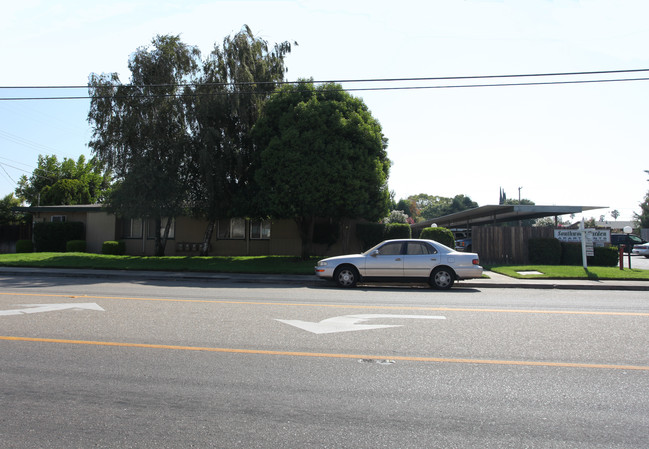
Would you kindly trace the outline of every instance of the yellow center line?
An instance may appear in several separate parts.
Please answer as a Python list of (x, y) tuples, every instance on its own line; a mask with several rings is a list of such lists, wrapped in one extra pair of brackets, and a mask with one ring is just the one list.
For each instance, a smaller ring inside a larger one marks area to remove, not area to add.
[(649, 366), (581, 363), (548, 362), (469, 359), (430, 357), (396, 356), (386, 356), (330, 353), (321, 353), (282, 351), (246, 349), (202, 347), (172, 345), (150, 344), (101, 341), (91, 341), (60, 339), (4, 336), (0, 336), (0, 341), (9, 341), (47, 343), (135, 348), (177, 350), (222, 353), (283, 356), (298, 357), (331, 358), (344, 359), (360, 359), (406, 361), (416, 362), (474, 364), (546, 367), (575, 368), (621, 370), (649, 371)]
[(538, 314), (616, 316), (649, 317), (649, 312), (619, 312), (585, 311), (545, 310), (509, 309), (467, 308), (439, 307), (409, 306), (380, 306), (376, 305), (303, 303), (294, 303), (259, 301), (225, 300), (187, 299), (130, 297), (85, 295), (28, 293), (16, 293), (0, 292), (0, 295), (13, 296), (45, 297), (75, 299), (94, 299), (117, 300), (199, 303), (264, 306), (311, 307), (349, 309), (392, 310), (412, 310), (427, 311), (460, 312), (503, 313)]

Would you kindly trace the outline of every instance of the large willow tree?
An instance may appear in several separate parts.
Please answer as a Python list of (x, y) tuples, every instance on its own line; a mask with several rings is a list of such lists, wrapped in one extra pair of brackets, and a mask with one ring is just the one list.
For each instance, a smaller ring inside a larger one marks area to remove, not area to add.
[[(122, 84), (117, 73), (90, 76), (89, 88), (91, 99), (89, 119), (93, 129), (93, 135), (89, 145), (100, 160), (113, 170), (117, 181), (107, 204), (120, 216), (152, 219), (155, 223), (155, 255), (163, 255), (171, 219), (182, 212), (187, 204), (187, 188), (191, 173), (191, 153), (192, 137), (189, 132), (187, 104), (183, 95), (188, 93), (187, 83), (192, 82), (200, 65), (200, 54), (198, 50), (181, 42), (179, 36), (157, 36), (150, 47), (139, 48), (131, 57), (128, 65), (131, 72), (130, 83)], [(163, 218), (167, 218), (165, 229), (161, 232)]]
[[(163, 255), (171, 217), (190, 212), (209, 221), (201, 252), (206, 255), (217, 218), (250, 215), (251, 169), (255, 148), (250, 137), (250, 131), (258, 117), (263, 102), (285, 77), (284, 56), (292, 50), (288, 41), (270, 48), (267, 42), (254, 36), (249, 27), (245, 26), (240, 32), (226, 39), (203, 61), (197, 48), (183, 44), (178, 36), (157, 36), (150, 47), (139, 48), (129, 60), (131, 82), (123, 84), (117, 74), (91, 75), (89, 86), (91, 101), (89, 120), (94, 130), (90, 145), (97, 157), (115, 171), (116, 183), (108, 202), (110, 207), (121, 216), (155, 219), (156, 224), (156, 254)], [(160, 232), (163, 218), (167, 218), (165, 232)]]
[(266, 41), (254, 36), (246, 25), (240, 32), (233, 36), (225, 38), (221, 46), (216, 46), (203, 65), (203, 72), (197, 85), (193, 105), (192, 128), (195, 141), (193, 161), (196, 165), (196, 177), (193, 192), (194, 214), (209, 220), (204, 237), (201, 254), (206, 256), (216, 221), (220, 218), (255, 215), (255, 211), (251, 209), (253, 190), (251, 169), (256, 150), (250, 135), (251, 130), (259, 116), (263, 103), (283, 80), (286, 70), (283, 58), (291, 51), (291, 44), (286, 42), (270, 47)]

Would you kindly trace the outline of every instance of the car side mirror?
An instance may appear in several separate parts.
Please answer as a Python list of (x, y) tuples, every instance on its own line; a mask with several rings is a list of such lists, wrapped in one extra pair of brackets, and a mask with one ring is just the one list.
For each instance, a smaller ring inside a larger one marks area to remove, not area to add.
[(375, 257), (379, 255), (380, 254), (379, 250), (374, 250), (370, 255), (373, 257)]

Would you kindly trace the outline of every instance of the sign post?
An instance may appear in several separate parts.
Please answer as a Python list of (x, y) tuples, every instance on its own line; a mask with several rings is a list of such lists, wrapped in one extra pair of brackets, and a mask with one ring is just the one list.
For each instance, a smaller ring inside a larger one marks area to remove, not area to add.
[(587, 234), (585, 228), (583, 216), (580, 224), (581, 242), (582, 250), (582, 254), (583, 268), (587, 270), (587, 248), (586, 239), (587, 241), (586, 234)]

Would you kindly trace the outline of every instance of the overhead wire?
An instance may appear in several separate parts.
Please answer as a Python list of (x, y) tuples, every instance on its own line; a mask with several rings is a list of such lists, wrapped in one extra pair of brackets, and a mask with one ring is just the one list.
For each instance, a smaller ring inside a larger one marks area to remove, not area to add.
[[(606, 75), (649, 72), (649, 69), (617, 70), (520, 74), (460, 76), (396, 78), (347, 79), (320, 81), (308, 80), (269, 82), (206, 83), (151, 84), (147, 85), (115, 84), (109, 84), (97, 86), (81, 86), (77, 85), (57, 86), (0, 86), (0, 89), (11, 89), (22, 90), (41, 89), (45, 90), (54, 89), (150, 88), (211, 87), (226, 87), (264, 85), (296, 85), (308, 83), (315, 84), (385, 83), (407, 82), (487, 80), (521, 78), (531, 78)], [(418, 86), (362, 87), (340, 88), (340, 90), (349, 92), (415, 90), (502, 87), (557, 85), (644, 81), (649, 81), (649, 77), (617, 78), (609, 78), (520, 82), (444, 84)], [(145, 93), (136, 96), (141, 97), (195, 97), (199, 96), (259, 94), (259, 92), (250, 90), (227, 91), (204, 93), (192, 92), (187, 93), (177, 92), (165, 94)], [(113, 98), (113, 96), (68, 95), (70, 96), (42, 96), (0, 97), (0, 101), (57, 100), (84, 100), (92, 98)]]

